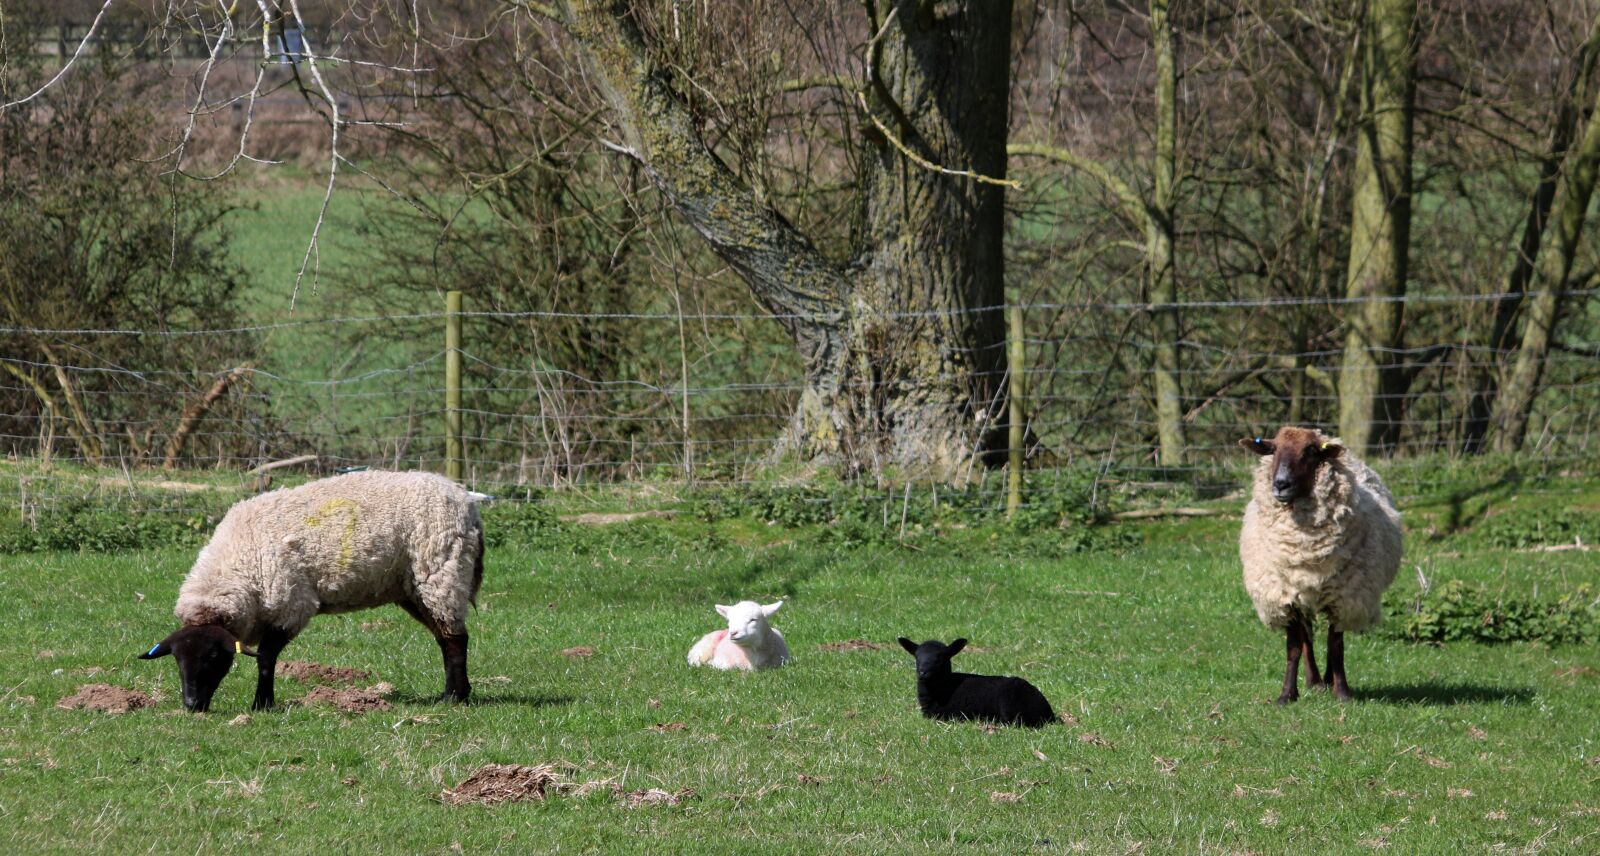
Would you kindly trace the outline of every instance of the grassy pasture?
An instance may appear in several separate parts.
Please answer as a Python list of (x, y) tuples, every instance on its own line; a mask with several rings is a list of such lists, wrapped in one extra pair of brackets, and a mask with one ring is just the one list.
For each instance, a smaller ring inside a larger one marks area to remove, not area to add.
[[(284, 656), (365, 669), (396, 686), (395, 710), (356, 715), (294, 704), (232, 724), (249, 702), (254, 675), (235, 669), (206, 716), (181, 714), (173, 664), (134, 658), (171, 629), (170, 607), (193, 550), (0, 555), (0, 613), (12, 617), (0, 649), (0, 810), (18, 852), (243, 849), (271, 852), (603, 851), (608, 852), (1092, 852), (1476, 852), (1493, 849), (1581, 853), (1600, 849), (1600, 658), (1592, 645), (1417, 645), (1376, 634), (1353, 639), (1348, 656), (1357, 702), (1342, 706), (1317, 693), (1286, 709), (1275, 707), (1283, 642), (1257, 625), (1237, 578), (1234, 519), (1145, 523), (1133, 548), (1051, 556), (1026, 539), (979, 527), (901, 545), (830, 546), (820, 528), (772, 526), (745, 516), (708, 523), (684, 517), (516, 538), (493, 549), (471, 632), (475, 704), (450, 708), (429, 702), (443, 684), (436, 646), (397, 608), (318, 618)], [(1513, 593), (1600, 581), (1600, 554), (1496, 549), (1462, 528), (1459, 494), (1408, 502), (1408, 560), (1390, 598), (1414, 597), (1420, 568), (1433, 586), (1455, 578)], [(924, 721), (916, 713), (910, 659), (892, 643), (896, 635), (971, 639), (957, 665), (975, 672), (1025, 674), (1073, 721), (1036, 732)], [(717, 626), (711, 603), (744, 597), (789, 599), (777, 620), (798, 659), (791, 667), (757, 675), (690, 670), (681, 658), (698, 634)], [(439, 794), (487, 763), (571, 763), (570, 779), (695, 793), (681, 805), (628, 809), (608, 791), (490, 807), (442, 805)], [(55, 701), (94, 681), (158, 693), (158, 707), (119, 716), (56, 709)], [(1556, 509), (1600, 509), (1600, 484), (1586, 480), (1520, 496), (1473, 492), (1534, 519)], [(886, 645), (880, 650), (828, 651), (819, 646), (858, 638)], [(279, 701), (299, 699), (309, 687), (280, 678)], [(563, 656), (574, 645), (593, 648), (592, 657)]]

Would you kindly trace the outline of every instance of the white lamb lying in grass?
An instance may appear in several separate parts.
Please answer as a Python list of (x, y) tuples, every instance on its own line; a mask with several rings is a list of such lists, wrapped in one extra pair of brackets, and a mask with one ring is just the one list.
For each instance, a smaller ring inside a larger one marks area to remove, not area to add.
[(728, 620), (728, 628), (705, 634), (689, 651), (687, 659), (691, 666), (709, 665), (719, 669), (755, 670), (778, 667), (789, 660), (789, 651), (782, 634), (768, 623), (768, 618), (784, 604), (780, 601), (764, 606), (752, 601), (743, 601), (731, 606), (715, 605), (716, 611)]

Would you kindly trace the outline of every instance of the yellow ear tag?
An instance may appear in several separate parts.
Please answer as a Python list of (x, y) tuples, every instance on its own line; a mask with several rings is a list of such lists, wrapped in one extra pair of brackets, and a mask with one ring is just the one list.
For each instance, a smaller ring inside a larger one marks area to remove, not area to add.
[(235, 648), (236, 654), (242, 654), (242, 645), (240, 641), (236, 640), (235, 644)]
[(1321, 444), (1321, 450), (1327, 450), (1331, 444), (1329, 442), (1325, 442)]

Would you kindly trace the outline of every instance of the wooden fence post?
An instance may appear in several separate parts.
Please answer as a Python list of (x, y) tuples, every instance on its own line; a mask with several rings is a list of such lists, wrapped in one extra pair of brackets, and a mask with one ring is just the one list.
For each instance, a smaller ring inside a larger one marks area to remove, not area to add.
[(1007, 518), (1012, 518), (1020, 506), (1021, 498), (1024, 443), (1023, 405), (1025, 395), (1023, 317), (1021, 304), (1013, 301), (1008, 310), (1008, 331), (1009, 335), (1008, 362), (1009, 392), (1008, 478)]
[(446, 299), (445, 424), (445, 474), (453, 480), (460, 481), (463, 474), (464, 449), (462, 435), (461, 396), (461, 319), (462, 295), (460, 291), (447, 291)]

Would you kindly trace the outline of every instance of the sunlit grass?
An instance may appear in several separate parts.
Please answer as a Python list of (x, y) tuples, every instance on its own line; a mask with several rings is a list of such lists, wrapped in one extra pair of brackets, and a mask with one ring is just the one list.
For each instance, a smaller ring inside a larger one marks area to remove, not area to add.
[[(557, 534), (491, 551), (480, 611), (471, 618), (475, 705), (434, 706), (443, 675), (433, 640), (397, 608), (318, 618), (284, 656), (365, 669), (396, 686), (396, 709), (358, 716), (293, 705), (231, 724), (249, 705), (253, 676), (230, 675), (208, 716), (180, 713), (173, 664), (134, 658), (172, 628), (171, 604), (193, 550), (150, 550), (117, 555), (40, 554), (0, 558), (0, 613), (12, 617), (0, 648), (0, 805), (20, 850), (192, 851), (197, 848), (398, 852), (581, 850), (672, 852), (951, 852), (976, 848), (992, 852), (1358, 852), (1387, 845), (1400, 853), (1529, 846), (1584, 853), (1600, 839), (1599, 662), (1592, 647), (1412, 645), (1374, 634), (1353, 639), (1348, 657), (1355, 704), (1312, 693), (1290, 708), (1275, 707), (1283, 641), (1257, 624), (1239, 582), (1232, 519), (1149, 524), (1137, 549), (1041, 558), (1036, 547), (995, 530), (851, 550), (823, 545), (816, 530), (768, 527), (742, 519), (706, 524), (683, 517)], [(963, 669), (1024, 675), (1076, 722), (1032, 732), (930, 722), (917, 716), (909, 658), (891, 643), (896, 635), (971, 639)], [(1559, 587), (1600, 578), (1593, 552), (1528, 553), (1474, 549), (1465, 535), (1426, 536), (1434, 515), (1418, 510), (1397, 598), (1414, 593), (1418, 566), (1435, 583), (1451, 578)], [(445, 807), (438, 797), (483, 763), (574, 763), (573, 779), (695, 792), (682, 806), (627, 809), (608, 792), (492, 807)], [(789, 599), (777, 620), (797, 658), (789, 668), (755, 675), (689, 669), (682, 656), (698, 634), (718, 625), (711, 604), (744, 597)], [(55, 709), (54, 701), (93, 681), (159, 693), (159, 707), (120, 716)], [(818, 646), (854, 638), (888, 647), (839, 653)], [(299, 699), (307, 687), (281, 679), (279, 700)], [(572, 646), (594, 648), (591, 658), (562, 656)], [(1596, 504), (1593, 484), (1575, 502)]]

